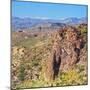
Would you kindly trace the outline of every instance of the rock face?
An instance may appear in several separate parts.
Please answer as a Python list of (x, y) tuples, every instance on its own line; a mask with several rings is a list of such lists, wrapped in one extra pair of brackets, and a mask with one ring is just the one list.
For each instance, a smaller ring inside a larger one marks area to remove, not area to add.
[(48, 66), (48, 79), (50, 76), (50, 80), (52, 77), (52, 79), (56, 79), (54, 78), (62, 71), (66, 72), (68, 70), (73, 68), (75, 64), (79, 61), (80, 50), (82, 49), (83, 44), (82, 40), (79, 36), (76, 29), (72, 27), (68, 27), (66, 30), (65, 28), (61, 30), (55, 32), (53, 36), (54, 36), (52, 45), (52, 49), (51, 53), (50, 58), (48, 61), (47, 68)]

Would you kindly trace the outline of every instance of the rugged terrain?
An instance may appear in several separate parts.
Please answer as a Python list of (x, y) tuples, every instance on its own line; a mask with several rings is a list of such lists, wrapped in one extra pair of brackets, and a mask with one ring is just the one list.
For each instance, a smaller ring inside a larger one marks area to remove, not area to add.
[(66, 25), (74, 25), (74, 26), (79, 24), (86, 23), (87, 23), (87, 17), (80, 17), (82, 18), (73, 17), (62, 19), (54, 20), (56, 19), (45, 19), (41, 18), (43, 19), (39, 18), (34, 18), (26, 17), (22, 18), (18, 17), (12, 17), (12, 27), (13, 31), (16, 31), (24, 29), (24, 30), (31, 29), (40, 28), (38, 27), (46, 28), (50, 28), (48, 29), (53, 28), (51, 29), (59, 27), (60, 28)]
[(43, 28), (39, 28), (39, 30), (28, 30), (24, 31), (24, 30), (17, 31), (13, 31), (12, 34), (12, 89), (19, 88), (27, 88), (38, 87), (57, 86), (76, 85), (83, 85), (87, 84), (87, 24), (86, 24), (82, 23), (84, 24), (79, 24), (75, 26), (66, 26), (59, 28), (55, 30), (47, 30), (45, 31), (41, 29)]

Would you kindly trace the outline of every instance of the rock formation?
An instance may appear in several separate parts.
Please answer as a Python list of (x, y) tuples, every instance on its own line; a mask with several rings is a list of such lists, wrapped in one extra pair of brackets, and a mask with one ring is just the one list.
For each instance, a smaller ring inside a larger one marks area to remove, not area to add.
[[(86, 70), (87, 68), (87, 40), (86, 42), (87, 34), (87, 30), (85, 25), (83, 29), (83, 26), (82, 24), (82, 27), (69, 27), (71, 26), (64, 27), (59, 30), (51, 31), (49, 31), (45, 33), (43, 32), (38, 34), (37, 36), (31, 37), (32, 33), (31, 35), (30, 33), (25, 34), (25, 31), (23, 36), (20, 32), (18, 32), (19, 34), (14, 33), (18, 38), (14, 37), (14, 43), (16, 39), (16, 43), (13, 44), (12, 49), (12, 84), (13, 88), (15, 88), (25, 83), (22, 82), (30, 82), (30, 87), (32, 86), (31, 83), (37, 85), (37, 82), (46, 86), (54, 86), (54, 82), (55, 83), (57, 87), (58, 82), (61, 85), (62, 83), (60, 81), (64, 82), (62, 79), (62, 75), (68, 72), (73, 70), (82, 72), (79, 70), (82, 70), (83, 68), (80, 66), (83, 65), (84, 67), (83, 76), (87, 74)], [(26, 39), (23, 37), (25, 36), (27, 36), (27, 34), (30, 34), (30, 36), (28, 36), (28, 40), (26, 37)], [(77, 84), (78, 86), (78, 83), (75, 82), (75, 86)], [(37, 33), (35, 33), (33, 34), (34, 35)], [(67, 77), (67, 75), (64, 76)], [(58, 80), (59, 78), (60, 80), (59, 81)], [(65, 84), (68, 85), (68, 83)], [(82, 31), (83, 30), (83, 33)], [(79, 72), (78, 73), (79, 75)], [(67, 80), (68, 82), (68, 79)], [(85, 82), (86, 84), (86, 81)]]
[(52, 77), (52, 79), (56, 79), (54, 78), (57, 77), (60, 72), (63, 71), (65, 72), (66, 71), (73, 68), (75, 64), (79, 61), (79, 56), (82, 44), (82, 39), (79, 37), (76, 29), (72, 27), (68, 27), (66, 30), (64, 27), (64, 29), (57, 31), (52, 35), (55, 36), (51, 38), (53, 38), (52, 48), (50, 58), (48, 61), (47, 67), (49, 68), (47, 68), (48, 74), (48, 79), (50, 76), (50, 80)]

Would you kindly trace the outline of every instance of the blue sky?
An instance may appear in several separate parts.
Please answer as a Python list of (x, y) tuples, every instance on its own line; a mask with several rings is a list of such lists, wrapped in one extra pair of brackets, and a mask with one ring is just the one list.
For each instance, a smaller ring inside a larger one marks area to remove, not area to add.
[(78, 18), (83, 17), (87, 17), (87, 6), (85, 5), (75, 5), (63, 4), (59, 4), (45, 3), (31, 2), (25, 2), (15, 1), (13, 0), (12, 3), (12, 16), (19, 17), (24, 17), (39, 18), (44, 18), (57, 19), (61, 19), (71, 17), (76, 17)]

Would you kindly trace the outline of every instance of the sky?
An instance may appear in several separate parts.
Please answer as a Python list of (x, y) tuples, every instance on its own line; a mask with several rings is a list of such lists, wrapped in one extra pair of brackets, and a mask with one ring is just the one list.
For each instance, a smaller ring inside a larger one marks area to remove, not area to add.
[(60, 4), (52, 3), (43, 3), (33, 2), (17, 1), (13, 0), (12, 3), (12, 16), (17, 17), (22, 17), (37, 18), (52, 19), (62, 19), (71, 17), (75, 17), (79, 18), (83, 17), (87, 17), (87, 6), (85, 5), (74, 5), (66, 4), (62, 4), (58, 3)]

